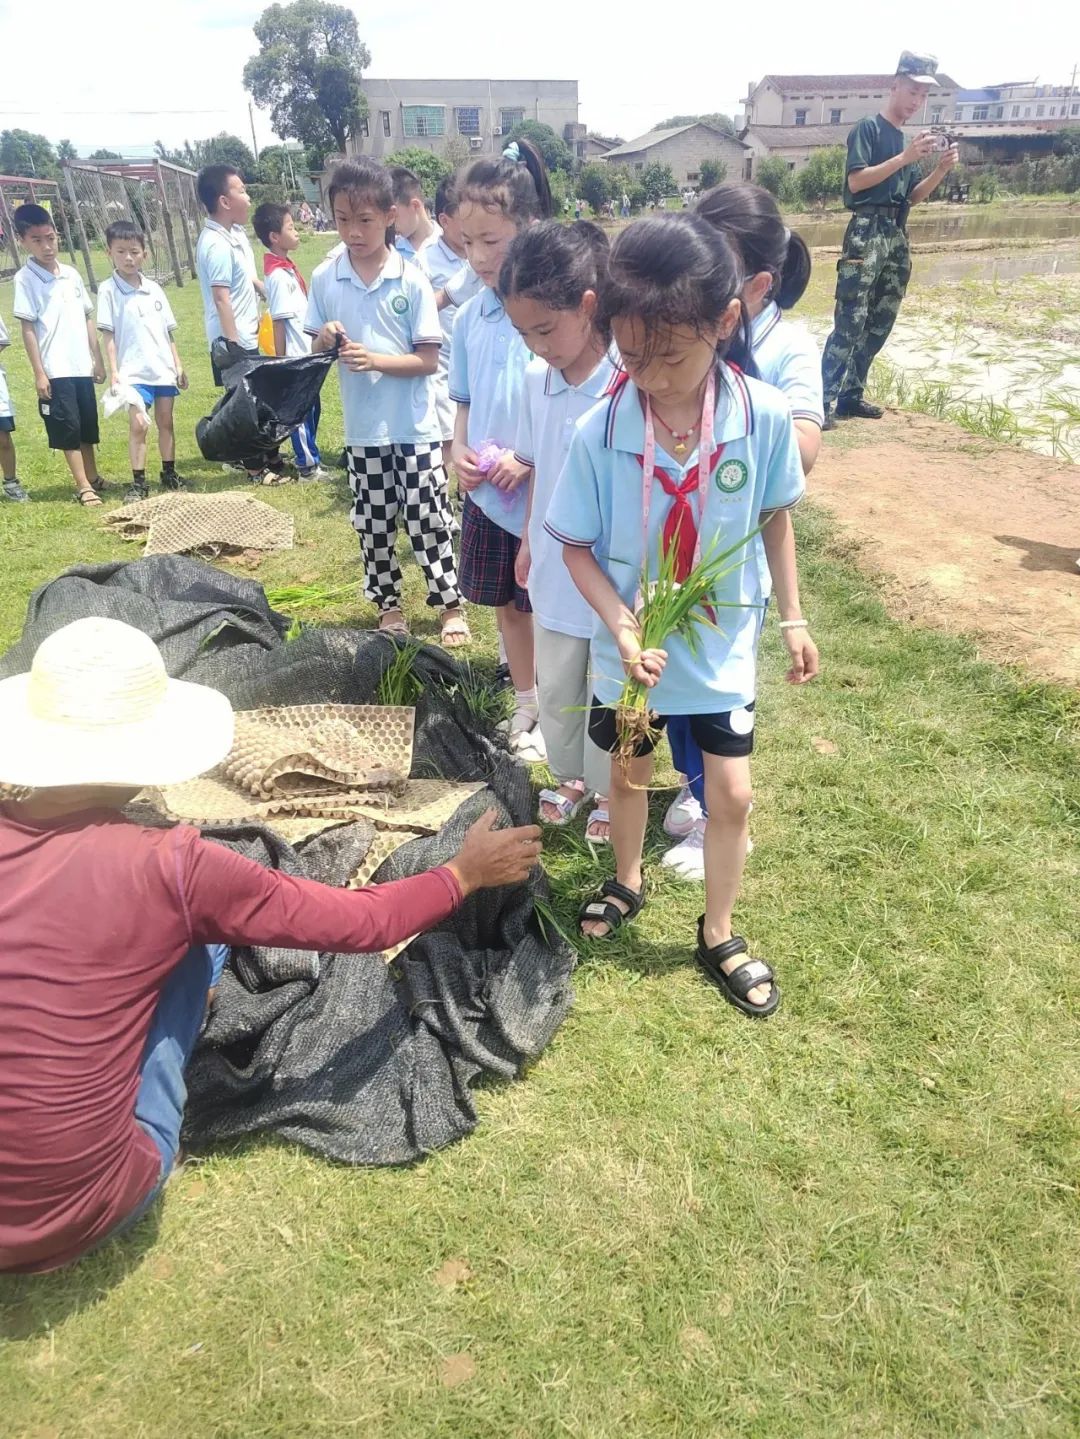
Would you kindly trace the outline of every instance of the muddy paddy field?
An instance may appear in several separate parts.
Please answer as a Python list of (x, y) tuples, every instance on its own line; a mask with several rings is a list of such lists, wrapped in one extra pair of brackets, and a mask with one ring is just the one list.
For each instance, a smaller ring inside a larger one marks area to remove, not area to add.
[[(896, 615), (975, 636), (987, 657), (1020, 665), (1038, 676), (1080, 687), (1080, 302), (1080, 208), (1039, 216), (983, 216), (976, 210), (942, 215), (935, 205), (912, 226), (913, 280), (893, 335), (871, 373), (870, 395), (890, 411), (882, 422), (846, 422), (830, 435), (809, 487), (815, 502), (831, 510), (842, 543), (853, 543), (865, 564), (879, 572)], [(822, 344), (830, 331), (837, 244), (814, 245), (815, 276), (796, 314)], [(811, 243), (827, 235), (831, 220), (791, 222)]]

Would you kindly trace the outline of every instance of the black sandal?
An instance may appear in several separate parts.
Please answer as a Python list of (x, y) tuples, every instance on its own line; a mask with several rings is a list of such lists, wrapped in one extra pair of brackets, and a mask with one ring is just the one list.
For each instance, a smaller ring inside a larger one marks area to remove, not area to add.
[[(697, 961), (731, 1004), (745, 1014), (752, 1017), (767, 1017), (774, 1014), (780, 1003), (780, 991), (770, 967), (763, 961), (750, 957), (747, 944), (744, 938), (737, 936), (711, 948), (705, 945), (703, 935), (703, 916), (698, 920)], [(756, 1004), (746, 999), (750, 990), (764, 984), (771, 984), (769, 999), (763, 1004)], [(747, 959), (727, 974), (722, 970), (721, 965), (736, 954), (747, 954)]]
[[(629, 922), (639, 914), (645, 903), (645, 887), (638, 893), (614, 880), (607, 880), (600, 887), (600, 898), (586, 903), (579, 909), (578, 920), (579, 926), (586, 921), (607, 923), (607, 933), (603, 935), (582, 935), (587, 939), (605, 940), (612, 937), (623, 924)], [(605, 897), (622, 900), (629, 907), (625, 912), (612, 902), (605, 902)]]

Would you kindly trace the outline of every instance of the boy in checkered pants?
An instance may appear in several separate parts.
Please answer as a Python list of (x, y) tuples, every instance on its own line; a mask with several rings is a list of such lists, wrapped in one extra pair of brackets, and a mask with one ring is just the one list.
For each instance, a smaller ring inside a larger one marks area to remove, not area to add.
[(340, 343), (339, 360), (350, 484), (354, 495), (352, 521), (359, 535), (366, 568), (365, 594), (380, 608), (379, 629), (398, 634), (408, 633), (401, 607), (401, 573), (395, 553), (396, 526), (402, 513), (413, 550), (428, 583), (428, 604), (442, 610), (442, 643), (454, 648), (471, 638), (462, 612), (445, 497), (446, 484), (434, 382), (442, 336), (434, 294), (428, 279), (393, 248), (394, 203), (390, 174), (375, 162), (360, 160), (340, 164), (332, 176), (328, 195), (344, 250), (317, 267), (311, 282), (304, 328), (314, 337), (313, 351), (326, 351)]

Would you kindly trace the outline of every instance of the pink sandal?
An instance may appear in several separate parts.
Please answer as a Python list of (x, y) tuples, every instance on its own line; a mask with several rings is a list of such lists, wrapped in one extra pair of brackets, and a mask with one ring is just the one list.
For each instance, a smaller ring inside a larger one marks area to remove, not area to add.
[(539, 806), (549, 805), (557, 811), (559, 817), (552, 820), (543, 814), (542, 807), (538, 811), (538, 823), (555, 828), (562, 828), (571, 823), (585, 802), (586, 796), (584, 781), (567, 782), (566, 788), (573, 788), (579, 797), (576, 801), (560, 794), (554, 789), (542, 789), (539, 794)]

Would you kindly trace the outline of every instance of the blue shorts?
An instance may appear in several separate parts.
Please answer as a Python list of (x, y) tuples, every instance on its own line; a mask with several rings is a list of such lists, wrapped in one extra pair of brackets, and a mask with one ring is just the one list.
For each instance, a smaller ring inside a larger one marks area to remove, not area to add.
[(154, 400), (158, 398), (176, 397), (181, 391), (174, 385), (157, 385), (153, 386), (141, 384), (136, 384), (131, 387), (140, 395), (145, 405), (151, 406)]

